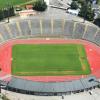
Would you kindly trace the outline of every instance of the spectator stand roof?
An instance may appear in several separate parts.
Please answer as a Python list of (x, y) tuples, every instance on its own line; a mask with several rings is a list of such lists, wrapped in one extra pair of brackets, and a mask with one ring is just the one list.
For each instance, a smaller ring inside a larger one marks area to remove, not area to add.
[[(94, 76), (88, 76), (90, 77), (80, 79), (80, 80), (69, 81), (59, 82), (36, 82), (23, 79), (15, 77), (12, 77), (11, 81), (8, 83), (8, 87), (14, 88), (26, 91), (41, 92), (48, 92), (46, 93), (50, 92), (54, 92), (52, 93), (57, 92), (61, 92), (76, 91), (81, 90), (93, 87), (99, 85), (96, 81), (95, 83), (96, 79), (96, 77)], [(92, 80), (90, 79), (95, 80), (90, 82), (89, 80)]]

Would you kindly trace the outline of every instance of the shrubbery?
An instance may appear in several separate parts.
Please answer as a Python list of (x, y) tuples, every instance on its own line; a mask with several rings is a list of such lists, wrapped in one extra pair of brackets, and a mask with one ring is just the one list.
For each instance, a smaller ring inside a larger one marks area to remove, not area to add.
[(98, 18), (94, 20), (94, 24), (100, 27), (100, 18)]
[(73, 1), (70, 6), (71, 6), (71, 9), (76, 9), (74, 10), (78, 9), (78, 3), (75, 1)]
[(93, 21), (94, 19), (94, 15), (95, 17), (94, 11), (92, 9), (91, 3), (84, 2), (81, 6), (79, 14), (79, 16), (84, 18), (85, 19), (89, 21)]
[(0, 20), (3, 20), (5, 18), (10, 17), (15, 15), (13, 6), (10, 7), (1, 9), (0, 12)]
[(79, 15), (79, 16), (84, 18), (85, 20), (92, 21), (94, 20), (94, 15), (95, 17), (94, 11), (92, 9), (92, 1), (90, 0), (72, 0), (72, 2), (70, 6), (71, 6), (71, 9), (78, 9), (79, 7), (80, 11), (78, 15)]
[(9, 99), (8, 99), (6, 95), (2, 94), (0, 97), (2, 100), (11, 100)]
[(45, 1), (43, 0), (36, 0), (33, 5), (33, 9), (39, 11), (45, 11), (47, 7), (47, 5)]

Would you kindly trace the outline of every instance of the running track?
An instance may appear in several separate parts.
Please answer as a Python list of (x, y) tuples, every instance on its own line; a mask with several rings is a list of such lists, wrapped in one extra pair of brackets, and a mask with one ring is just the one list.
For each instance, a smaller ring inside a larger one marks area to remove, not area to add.
[[(12, 52), (12, 46), (15, 44), (45, 44), (43, 43), (48, 44), (62, 44), (73, 43), (80, 44), (80, 43), (84, 45), (85, 47), (86, 52), (87, 54), (88, 60), (90, 64), (91, 70), (92, 73), (90, 74), (97, 76), (95, 77), (100, 78), (100, 47), (99, 47), (96, 45), (90, 42), (82, 40), (72, 40), (56, 39), (57, 40), (52, 39), (48, 40), (44, 39), (34, 39), (26, 40), (22, 39), (24, 40), (13, 40), (9, 41), (6, 43), (0, 45), (0, 67), (2, 70), (0, 74), (0, 77), (5, 76), (3, 75), (11, 74), (11, 63), (12, 57), (11, 59), (12, 55), (11, 56)], [(86, 77), (85, 75), (82, 75), (78, 76), (22, 76), (19, 78), (23, 78), (28, 80), (37, 81), (49, 82), (50, 81), (63, 81), (68, 80), (66, 81), (74, 80)], [(18, 77), (20, 76), (15, 76)]]

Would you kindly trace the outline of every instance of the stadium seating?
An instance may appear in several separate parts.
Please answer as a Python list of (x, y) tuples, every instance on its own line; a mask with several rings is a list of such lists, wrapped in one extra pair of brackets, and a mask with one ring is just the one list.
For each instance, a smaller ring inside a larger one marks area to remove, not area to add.
[(34, 19), (36, 20), (32, 20), (31, 23), (31, 33), (32, 35), (36, 35), (41, 33), (40, 26), (40, 20), (36, 19), (38, 20)]
[(5, 40), (7, 40), (11, 38), (10, 35), (7, 30), (5, 26), (6, 25), (0, 25), (0, 32)]
[(81, 23), (76, 23), (76, 25), (74, 29), (73, 36), (73, 38), (80, 39), (81, 39), (84, 33), (85, 29), (85, 25)]
[(66, 37), (67, 38), (72, 38), (73, 31), (74, 23), (73, 21), (65, 21), (64, 29), (64, 33)]
[(1, 44), (4, 40), (3, 36), (0, 34), (0, 42)]
[(13, 33), (14, 38), (20, 37), (20, 33), (18, 29), (18, 23), (14, 22), (16, 23), (13, 23), (9, 24), (9, 28), (10, 28), (12, 35)]
[(51, 26), (52, 28), (51, 23), (54, 23), (52, 21), (54, 20), (49, 21), (51, 20), (45, 19), (47, 20), (42, 20), (42, 22), (43, 34), (45, 34), (50, 35), (52, 32)]
[(27, 21), (23, 21), (25, 22), (21, 22), (19, 23), (22, 35), (24, 36), (28, 36), (30, 33), (29, 26)]
[(60, 19), (62, 20), (56, 19), (57, 20), (53, 19), (40, 19), (36, 18), (38, 19), (22, 20), (18, 22), (16, 22), (5, 24), (1, 24), (0, 27), (0, 42), (1, 42), (11, 39), (17, 38), (26, 37), (26, 38), (30, 36), (32, 37), (41, 36), (48, 36), (46, 37), (53, 36), (61, 36), (61, 35), (68, 39), (85, 39), (85, 40), (93, 42), (99, 45), (100, 45), (100, 30), (97, 26), (93, 25), (91, 25), (91, 26), (84, 23), (75, 22), (70, 20)]
[(87, 26), (87, 29), (83, 38), (90, 41), (94, 40), (94, 35), (96, 34), (97, 30), (97, 28), (95, 27)]
[(67, 82), (68, 81), (62, 82), (39, 82), (27, 81), (27, 80), (15, 77), (12, 77), (12, 79), (8, 84), (8, 85), (10, 88), (11, 89), (14, 91), (13, 87), (14, 88), (20, 92), (22, 93), (21, 91), (22, 89), (25, 94), (27, 90), (28, 91), (33, 91), (35, 95), (55, 95), (55, 93), (57, 93), (56, 95), (61, 95), (65, 93), (65, 95), (68, 91), (68, 93), (71, 92), (76, 93), (81, 91), (81, 90), (85, 91), (83, 90), (88, 90), (92, 88), (93, 88), (99, 84), (95, 82), (89, 82), (90, 79), (92, 79), (96, 80), (97, 79), (93, 76), (89, 76), (89, 77), (78, 80), (71, 81)]
[(95, 39), (95, 43), (99, 45), (100, 47), (100, 29), (95, 36), (94, 39)]
[(57, 21), (53, 21), (53, 33), (56, 34), (63, 34), (62, 27), (62, 20), (55, 20)]

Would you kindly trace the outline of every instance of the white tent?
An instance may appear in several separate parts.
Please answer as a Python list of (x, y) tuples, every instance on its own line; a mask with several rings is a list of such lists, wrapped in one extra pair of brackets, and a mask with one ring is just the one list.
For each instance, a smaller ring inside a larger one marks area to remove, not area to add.
[(80, 10), (79, 9), (75, 10), (71, 9), (68, 9), (67, 12), (73, 15), (76, 15), (77, 16)]
[(45, 1), (48, 6), (49, 4), (49, 0), (43, 0)]

